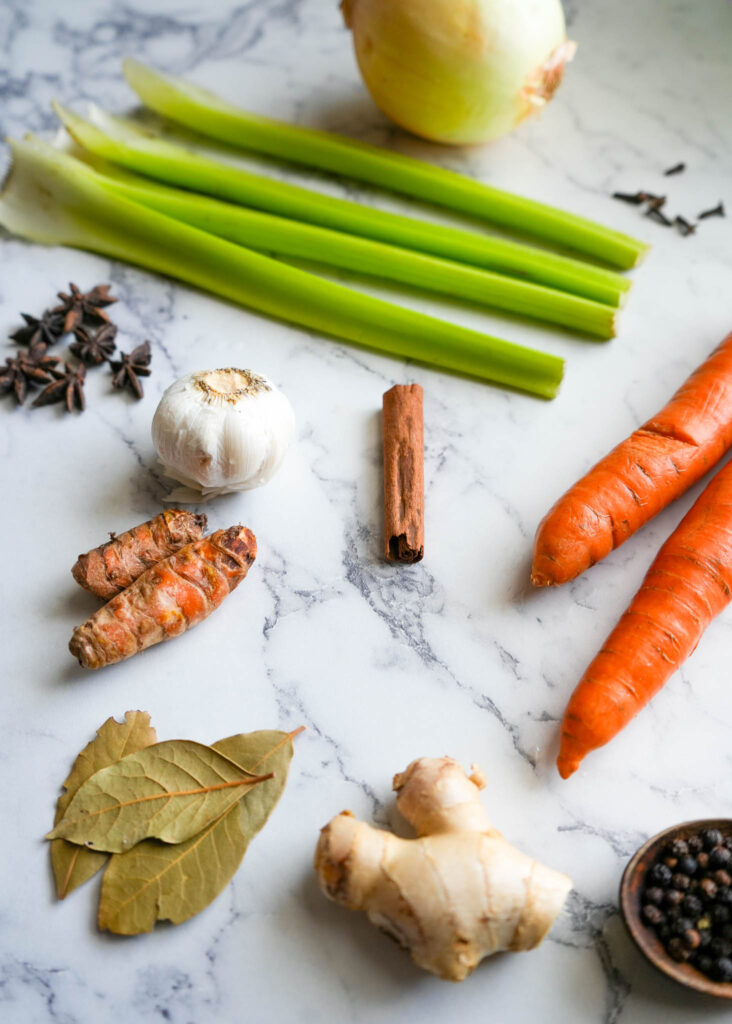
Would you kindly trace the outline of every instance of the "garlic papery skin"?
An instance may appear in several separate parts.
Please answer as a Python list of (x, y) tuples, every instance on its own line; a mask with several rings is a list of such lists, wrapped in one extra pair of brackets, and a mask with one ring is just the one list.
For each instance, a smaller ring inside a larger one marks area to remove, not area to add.
[(401, 127), (430, 140), (453, 145), (480, 143), (502, 136), (548, 102), (561, 80), (565, 64), (573, 57), (576, 45), (567, 41), (564, 16), (560, 0), (341, 0), (347, 25), (351, 28), (358, 65), (367, 88), (381, 110)]
[(186, 491), (176, 490), (169, 498), (176, 501), (196, 501), (222, 494), (255, 488), (268, 482), (280, 466), (294, 435), (295, 425), (294, 413), (287, 397), (265, 377), (250, 370), (225, 368), (191, 373), (175, 381), (164, 393), (154, 415), (152, 426), (152, 440), (167, 475), (185, 485)]

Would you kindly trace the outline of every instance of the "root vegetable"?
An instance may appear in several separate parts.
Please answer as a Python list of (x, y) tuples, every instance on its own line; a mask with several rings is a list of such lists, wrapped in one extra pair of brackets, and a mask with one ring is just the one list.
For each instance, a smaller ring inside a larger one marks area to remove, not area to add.
[(83, 624), (74, 630), (69, 648), (83, 667), (95, 669), (118, 662), (160, 642), (179, 635), (205, 619), (242, 580), (256, 557), (256, 538), (246, 527), (234, 526), (187, 545), (142, 574), (131, 586), (115, 597)]
[(663, 409), (610, 452), (560, 498), (539, 525), (535, 541), (531, 580), (535, 586), (559, 585), (573, 579), (607, 555), (701, 478), (732, 446), (732, 332), (690, 376)]
[(563, 718), (561, 747), (558, 762), (559, 774), (565, 779), (575, 771), (586, 754), (612, 740), (649, 701), (694, 650), (707, 626), (729, 603), (732, 596), (732, 462), (716, 475), (659, 551), (635, 597), (576, 687)]
[(335, 817), (321, 832), (315, 855), (315, 867), (321, 888), (327, 896), (350, 909), (365, 911), (370, 919), (410, 951), (414, 963), (446, 980), (462, 981), (484, 957), (503, 950), (520, 951), (534, 948), (546, 935), (561, 910), (571, 886), (570, 878), (538, 863), (509, 844), (490, 823), (478, 795), (485, 782), (477, 768), (469, 778), (456, 761), (446, 758), (419, 758), (394, 779), (398, 808), (417, 833), (417, 839), (403, 839), (359, 821), (348, 810)]
[(149, 520), (119, 535), (110, 534), (110, 540), (94, 549), (79, 556), (71, 571), (77, 584), (104, 600), (108, 600), (132, 584), (142, 573), (180, 548), (201, 538), (206, 525), (206, 516), (195, 514), (179, 509), (169, 509)]

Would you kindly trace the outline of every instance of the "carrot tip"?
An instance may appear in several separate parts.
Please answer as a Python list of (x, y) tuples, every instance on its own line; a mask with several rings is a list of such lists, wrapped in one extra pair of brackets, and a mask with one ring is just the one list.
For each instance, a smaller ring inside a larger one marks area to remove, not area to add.
[(568, 779), (577, 769), (581, 762), (581, 758), (571, 758), (560, 753), (557, 762), (558, 771), (562, 779)]

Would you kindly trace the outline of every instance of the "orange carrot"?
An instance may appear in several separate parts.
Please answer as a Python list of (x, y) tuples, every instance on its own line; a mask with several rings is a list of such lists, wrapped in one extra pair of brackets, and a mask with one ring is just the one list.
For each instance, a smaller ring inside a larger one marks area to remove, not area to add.
[(716, 475), (660, 550), (635, 597), (576, 687), (564, 715), (558, 767), (563, 779), (575, 771), (586, 754), (610, 741), (648, 702), (694, 650), (708, 624), (732, 600), (732, 461)]
[(96, 669), (127, 658), (155, 644), (179, 635), (205, 619), (242, 580), (256, 557), (256, 538), (246, 527), (236, 526), (215, 533), (194, 543), (187, 545), (143, 573), (132, 585), (112, 599), (81, 626), (74, 630), (69, 648), (83, 667)]
[(732, 332), (699, 368), (686, 381), (663, 410), (616, 447), (561, 497), (539, 525), (535, 541), (531, 580), (535, 586), (559, 585), (573, 579), (612, 551), (704, 475), (732, 445)]
[(108, 600), (126, 588), (146, 570), (185, 545), (200, 539), (206, 524), (206, 516), (179, 509), (169, 509), (149, 520), (119, 535), (111, 534), (109, 541), (86, 553), (80, 555), (72, 569), (72, 574), (79, 585), (104, 600)]

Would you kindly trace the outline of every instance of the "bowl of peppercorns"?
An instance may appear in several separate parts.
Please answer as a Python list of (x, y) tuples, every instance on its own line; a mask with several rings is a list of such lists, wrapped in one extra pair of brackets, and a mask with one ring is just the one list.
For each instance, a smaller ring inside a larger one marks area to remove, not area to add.
[(732, 819), (707, 819), (674, 826), (653, 837), (638, 850), (626, 867), (620, 886), (620, 908), (627, 927), (636, 944), (652, 964), (674, 980), (690, 988), (732, 1000)]

